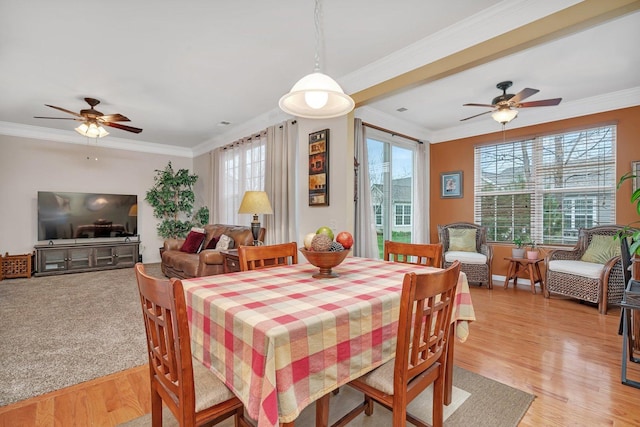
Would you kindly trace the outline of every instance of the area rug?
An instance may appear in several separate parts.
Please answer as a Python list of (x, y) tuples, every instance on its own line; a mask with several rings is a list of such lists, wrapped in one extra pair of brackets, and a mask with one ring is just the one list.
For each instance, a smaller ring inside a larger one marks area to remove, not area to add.
[[(444, 425), (448, 427), (516, 427), (534, 399), (533, 395), (454, 366), (454, 385), (451, 405), (445, 406), (444, 415)], [(346, 386), (341, 388), (339, 394), (331, 396), (330, 404), (329, 423), (333, 423), (362, 401), (362, 394)], [(369, 416), (361, 414), (348, 425), (355, 427), (391, 427), (391, 412), (376, 404), (373, 415)], [(408, 411), (430, 424), (432, 407), (432, 390), (430, 386), (408, 406)], [(302, 426), (311, 426), (315, 424), (315, 406), (313, 403), (302, 411), (294, 424)], [(151, 423), (150, 413), (120, 425), (120, 427), (148, 427)], [(163, 427), (169, 427), (179, 425), (166, 409), (163, 413)], [(233, 427), (233, 419), (226, 419), (219, 427)]]
[[(134, 268), (122, 269), (0, 281), (0, 385), (0, 407), (5, 405), (147, 363), (145, 335)], [(151, 275), (162, 277), (159, 264), (150, 264), (145, 267)]]

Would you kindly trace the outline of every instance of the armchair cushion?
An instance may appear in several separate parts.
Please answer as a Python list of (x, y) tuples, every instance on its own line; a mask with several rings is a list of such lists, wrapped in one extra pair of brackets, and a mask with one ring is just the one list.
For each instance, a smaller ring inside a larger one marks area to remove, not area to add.
[(487, 256), (483, 254), (475, 252), (461, 251), (449, 251), (444, 254), (444, 258), (445, 262), (452, 262), (458, 259), (461, 263), (470, 264), (487, 264)]
[(449, 228), (449, 250), (452, 251), (473, 252), (477, 252), (476, 247), (476, 229), (454, 228)]
[(230, 237), (224, 234), (222, 234), (219, 238), (215, 248), (217, 250), (224, 250), (233, 249), (234, 245), (234, 240)]
[(582, 261), (564, 260), (555, 260), (553, 261), (549, 261), (548, 266), (548, 270), (555, 272), (575, 275), (588, 278), (599, 279), (605, 265), (599, 263), (595, 263)]
[(583, 261), (591, 263), (605, 264), (612, 258), (620, 255), (620, 240), (614, 239), (614, 237), (610, 235), (593, 235), (591, 241), (588, 246), (581, 259)]

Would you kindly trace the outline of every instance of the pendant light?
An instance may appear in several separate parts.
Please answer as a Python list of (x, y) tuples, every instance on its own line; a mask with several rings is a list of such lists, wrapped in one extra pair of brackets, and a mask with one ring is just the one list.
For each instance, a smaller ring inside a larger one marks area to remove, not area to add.
[(320, 119), (339, 117), (346, 114), (353, 110), (355, 103), (351, 97), (346, 95), (338, 83), (327, 75), (320, 72), (320, 51), (321, 37), (320, 14), (320, 0), (315, 0), (314, 18), (316, 42), (315, 63), (314, 72), (300, 79), (292, 88), (289, 93), (285, 94), (279, 101), (279, 107), (286, 113), (303, 118)]

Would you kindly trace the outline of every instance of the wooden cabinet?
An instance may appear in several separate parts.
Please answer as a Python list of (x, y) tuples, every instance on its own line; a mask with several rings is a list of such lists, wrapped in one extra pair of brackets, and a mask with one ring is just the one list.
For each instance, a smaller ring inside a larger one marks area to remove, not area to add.
[(238, 254), (238, 250), (228, 250), (224, 251), (220, 251), (223, 258), (223, 265), (224, 273), (236, 272), (240, 271), (239, 258)]
[(59, 274), (129, 267), (134, 266), (138, 259), (139, 246), (140, 242), (116, 242), (77, 244), (43, 245), (35, 245), (36, 257), (36, 276)]

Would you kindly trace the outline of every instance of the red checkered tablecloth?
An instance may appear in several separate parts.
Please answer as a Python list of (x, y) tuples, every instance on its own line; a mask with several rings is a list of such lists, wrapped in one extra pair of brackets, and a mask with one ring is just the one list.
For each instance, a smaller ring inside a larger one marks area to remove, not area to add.
[[(250, 417), (257, 420), (259, 426), (277, 426), (279, 422), (292, 422), (308, 404), (351, 380), (360, 376), (392, 358), (395, 352), (397, 322), (403, 276), (408, 272), (424, 273), (436, 269), (363, 258), (350, 257), (333, 270), (340, 277), (332, 279), (315, 279), (310, 276), (318, 270), (310, 264), (302, 264), (183, 280), (187, 302), (193, 355), (221, 378), (243, 402)], [(468, 334), (468, 322), (475, 318), (465, 274), (461, 272), (452, 320), (457, 321), (456, 336), (463, 342)]]

